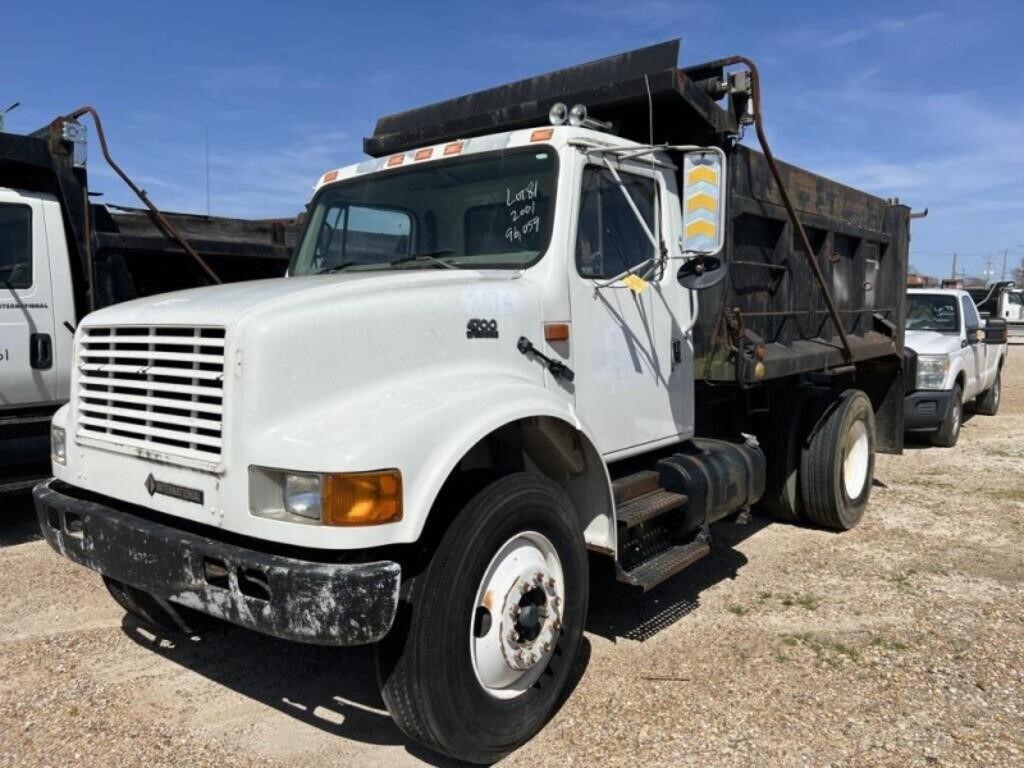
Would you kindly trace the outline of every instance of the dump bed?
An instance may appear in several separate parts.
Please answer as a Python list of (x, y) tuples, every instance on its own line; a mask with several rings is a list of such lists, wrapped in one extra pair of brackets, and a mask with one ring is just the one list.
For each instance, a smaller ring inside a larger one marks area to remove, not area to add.
[[(763, 154), (740, 144), (729, 150), (728, 228), (723, 256), (729, 273), (722, 283), (699, 294), (699, 321), (694, 332), (697, 379), (749, 383), (755, 382), (756, 346), (764, 344), (764, 379), (846, 365), (842, 346), (795, 229), (786, 212)], [(784, 163), (778, 165), (844, 327), (854, 362), (885, 356), (900, 356), (903, 345), (903, 327), (910, 209)]]
[[(30, 136), (0, 132), (0, 187), (53, 195), (60, 204), (71, 262), (76, 315), (80, 318), (92, 310), (136, 297), (209, 284), (284, 275), (300, 226), (295, 219), (253, 220), (171, 213), (160, 214), (161, 222), (152, 211), (91, 203), (83, 144), (75, 141), (85, 136), (84, 127), (71, 118), (60, 118)], [(188, 253), (175, 234), (187, 243), (195, 255)], [(77, 129), (69, 134), (68, 125)]]
[[(848, 351), (830, 316), (825, 293), (809, 263), (764, 155), (739, 143), (750, 115), (751, 79), (731, 79), (732, 66), (753, 64), (738, 56), (679, 69), (679, 41), (670, 41), (381, 118), (372, 136), (363, 140), (366, 153), (380, 156), (449, 140), (547, 123), (548, 111), (556, 102), (586, 105), (589, 115), (610, 123), (615, 134), (643, 144), (718, 146), (728, 154), (729, 214), (724, 254), (728, 276), (720, 286), (700, 293), (700, 317), (695, 332), (696, 378), (711, 382), (744, 384), (886, 357), (898, 361), (902, 352), (902, 317), (908, 262), (909, 208), (782, 163), (777, 164), (847, 336)], [(759, 378), (756, 362), (763, 344), (764, 367)]]

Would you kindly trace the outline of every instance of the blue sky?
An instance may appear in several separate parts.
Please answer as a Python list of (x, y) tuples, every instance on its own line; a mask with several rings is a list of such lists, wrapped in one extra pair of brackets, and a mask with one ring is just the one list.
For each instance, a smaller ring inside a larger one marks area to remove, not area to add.
[[(364, 5), (314, 0), (284, 4), (176, 0), (175, 4), (108, 1), (87, 13), (79, 2), (7, 3), (0, 52), (0, 101), (23, 103), (8, 119), (8, 131), (30, 131), (84, 103), (100, 109), (114, 155), (164, 209), (202, 211), (206, 208), (204, 141), (210, 135), (211, 213), (242, 216), (287, 216), (301, 210), (317, 177), (326, 170), (361, 158), (361, 138), (371, 132), (377, 116), (639, 46), (681, 36), (683, 65), (743, 52), (761, 64), (768, 135), (780, 158), (932, 213), (914, 224), (911, 261), (924, 272), (947, 274), (954, 250), (969, 273), (979, 274), (993, 254), (998, 278), (1005, 247), (1014, 266), (1024, 255), (1024, 101), (1022, 94), (1024, 8), (1013, 2), (671, 2), (664, 0), (517, 3), (379, 1)], [(101, 163), (95, 144), (91, 148), (92, 185), (113, 202), (132, 204), (130, 195)]]

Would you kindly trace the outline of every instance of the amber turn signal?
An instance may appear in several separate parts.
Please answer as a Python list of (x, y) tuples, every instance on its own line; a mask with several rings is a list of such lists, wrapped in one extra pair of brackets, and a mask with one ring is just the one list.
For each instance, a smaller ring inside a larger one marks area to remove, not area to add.
[(393, 469), (370, 472), (334, 474), (325, 475), (323, 479), (323, 498), (322, 521), (325, 525), (344, 526), (363, 526), (397, 522), (402, 519), (402, 480), (400, 471)]
[(570, 337), (570, 327), (568, 323), (545, 323), (544, 330), (545, 340), (549, 342), (564, 341), (568, 341)]

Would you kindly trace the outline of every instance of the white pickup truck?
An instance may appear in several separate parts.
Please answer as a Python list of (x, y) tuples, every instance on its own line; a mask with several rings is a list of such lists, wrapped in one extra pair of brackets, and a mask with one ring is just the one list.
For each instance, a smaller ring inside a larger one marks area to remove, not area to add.
[(953, 289), (913, 289), (908, 291), (908, 306), (906, 324), (906, 346), (916, 354), (916, 376), (913, 389), (905, 398), (904, 425), (908, 432), (928, 434), (936, 446), (951, 447), (958, 441), (964, 404), (973, 401), (976, 412), (987, 415), (996, 415), (1001, 397), (1001, 372), (1007, 356), (1007, 328), (1005, 320), (992, 318), (983, 322), (968, 291)]

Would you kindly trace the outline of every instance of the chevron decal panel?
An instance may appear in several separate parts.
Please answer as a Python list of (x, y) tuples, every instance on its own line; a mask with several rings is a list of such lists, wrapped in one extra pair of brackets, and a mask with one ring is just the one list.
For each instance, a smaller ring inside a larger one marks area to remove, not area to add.
[(724, 166), (722, 153), (712, 150), (690, 152), (685, 155), (683, 174), (683, 217), (684, 249), (692, 252), (714, 253), (722, 247), (723, 228), (722, 213), (722, 199), (724, 188)]

